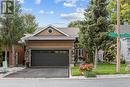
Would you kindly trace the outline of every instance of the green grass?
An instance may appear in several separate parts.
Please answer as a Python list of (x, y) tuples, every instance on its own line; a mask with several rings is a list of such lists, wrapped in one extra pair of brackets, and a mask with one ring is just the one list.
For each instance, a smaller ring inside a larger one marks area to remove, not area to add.
[[(121, 64), (121, 68), (119, 73), (116, 73), (115, 69), (115, 65), (113, 64), (98, 64), (97, 67), (98, 68), (92, 71), (98, 75), (112, 74), (130, 74), (130, 70), (129, 72), (125, 71), (126, 65), (125, 64)], [(75, 67), (70, 68), (72, 69), (72, 76), (78, 76), (82, 75), (80, 71), (79, 72), (79, 67), (77, 66)]]

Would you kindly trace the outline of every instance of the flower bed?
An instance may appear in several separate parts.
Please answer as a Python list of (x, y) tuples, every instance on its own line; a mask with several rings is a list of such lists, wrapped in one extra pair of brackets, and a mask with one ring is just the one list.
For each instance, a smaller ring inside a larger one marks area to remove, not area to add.
[(83, 64), (79, 66), (79, 68), (81, 72), (88, 71), (92, 71), (93, 67), (93, 65), (91, 64)]
[(96, 77), (96, 74), (92, 72), (93, 66), (93, 64), (83, 64), (79, 66), (79, 69), (84, 76), (87, 77)]

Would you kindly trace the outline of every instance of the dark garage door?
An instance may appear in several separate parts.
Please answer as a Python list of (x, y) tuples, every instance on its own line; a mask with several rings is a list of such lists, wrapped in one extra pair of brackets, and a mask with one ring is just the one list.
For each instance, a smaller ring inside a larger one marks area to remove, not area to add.
[(69, 66), (69, 54), (68, 50), (33, 50), (31, 51), (32, 53), (32, 66), (42, 66), (49, 67), (64, 66)]

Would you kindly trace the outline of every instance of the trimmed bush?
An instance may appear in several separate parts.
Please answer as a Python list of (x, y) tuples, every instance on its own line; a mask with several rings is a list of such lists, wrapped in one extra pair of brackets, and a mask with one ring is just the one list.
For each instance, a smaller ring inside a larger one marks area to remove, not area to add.
[(96, 77), (96, 73), (95, 73), (91, 71), (85, 71), (84, 74), (85, 77)]

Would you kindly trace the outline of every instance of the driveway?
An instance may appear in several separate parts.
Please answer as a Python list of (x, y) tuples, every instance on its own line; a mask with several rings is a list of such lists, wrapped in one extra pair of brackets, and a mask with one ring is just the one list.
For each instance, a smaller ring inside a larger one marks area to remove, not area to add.
[(69, 76), (68, 72), (68, 68), (62, 68), (64, 67), (60, 68), (28, 68), (24, 69), (21, 71), (19, 71), (17, 72), (6, 76), (5, 78), (67, 78)]

